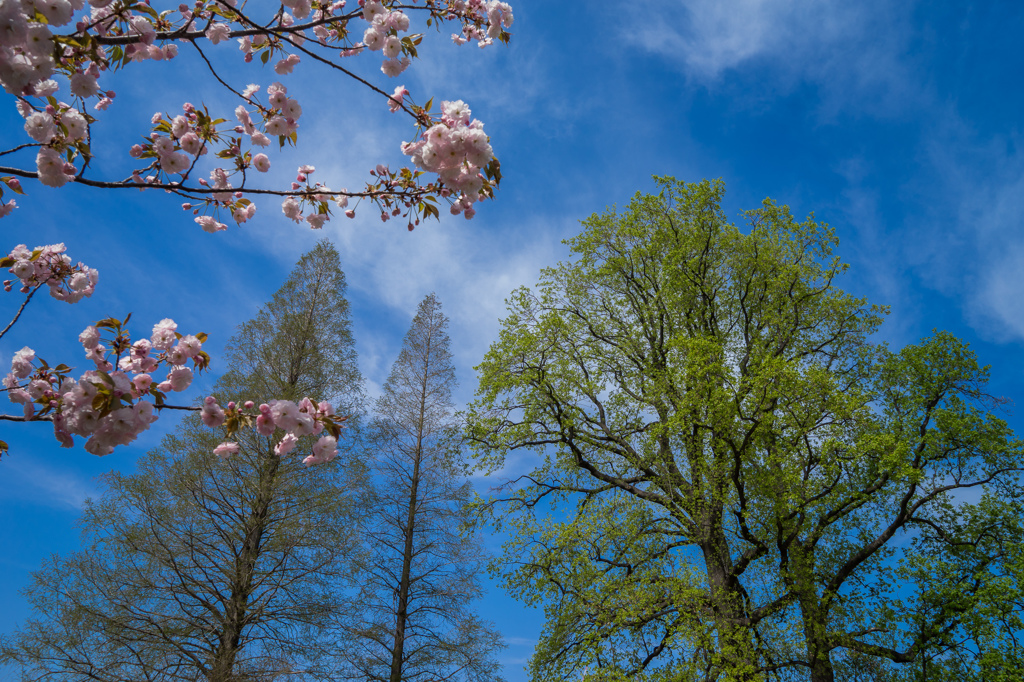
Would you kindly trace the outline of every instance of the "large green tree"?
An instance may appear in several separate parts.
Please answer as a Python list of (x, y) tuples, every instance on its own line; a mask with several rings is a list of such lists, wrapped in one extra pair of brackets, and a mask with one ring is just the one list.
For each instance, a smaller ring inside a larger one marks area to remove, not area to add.
[(484, 553), (478, 536), (460, 534), (469, 519), (465, 507), (472, 495), (450, 396), (456, 384), (447, 331), (448, 321), (435, 294), (430, 294), (421, 302), (380, 396), (376, 401), (369, 439), (374, 456), (370, 465), (375, 479), (373, 504), (364, 517), (368, 554), (359, 564), (358, 579), (362, 586), (357, 600), (361, 615), (347, 627), (345, 679), (385, 682), (435, 681), (495, 682), (500, 667), (491, 655), (503, 646), (499, 633), (470, 610), (471, 602), (480, 596)]
[[(241, 451), (225, 461), (211, 454), (221, 437), (191, 417), (140, 461), (136, 475), (107, 474), (103, 496), (87, 503), (82, 521), (85, 549), (72, 555), (52, 558), (34, 575), (26, 593), (38, 613), (0, 647), (5, 661), (22, 665), (24, 680), (96, 680), (100, 681), (329, 679), (339, 622), (347, 621), (354, 549), (360, 542), (359, 509), (367, 503), (368, 473), (359, 460), (344, 453), (329, 464), (306, 468), (300, 462), (310, 443), (300, 442), (298, 452), (276, 457), (273, 440), (246, 428), (238, 437)], [(362, 382), (356, 365), (344, 280), (336, 250), (323, 241), (300, 260), (286, 282), (255, 318), (241, 325), (228, 347), (228, 369), (215, 388), (221, 400), (300, 399), (332, 400), (342, 414), (358, 412)]]
[(1008, 675), (1020, 661), (1013, 634), (1019, 628), (1020, 600), (999, 606), (998, 590), (1016, 590), (1021, 539), (1018, 515), (1022, 447), (984, 391), (988, 374), (964, 343), (941, 331), (896, 353), (870, 341), (887, 311), (841, 291), (835, 281), (847, 268), (834, 254), (835, 234), (812, 217), (800, 223), (770, 199), (745, 215), (745, 231), (729, 223), (721, 211), (722, 182), (688, 184), (658, 177), (658, 195), (637, 195), (623, 213), (612, 210), (585, 220), (583, 233), (568, 242), (575, 259), (544, 270), (538, 287), (514, 291), (499, 335), (480, 366), (479, 396), (469, 411), (468, 432), (484, 465), (498, 469), (515, 450), (534, 450), (544, 458), (535, 470), (508, 486), (508, 496), (477, 502), (480, 513), (514, 529), (502, 562), (493, 566), (513, 592), (530, 603), (546, 602), (548, 623), (530, 665), (534, 680), (560, 679), (591, 665), (590, 679), (706, 680), (853, 679), (867, 669), (912, 679), (930, 659), (934, 670), (959, 658), (969, 670)]

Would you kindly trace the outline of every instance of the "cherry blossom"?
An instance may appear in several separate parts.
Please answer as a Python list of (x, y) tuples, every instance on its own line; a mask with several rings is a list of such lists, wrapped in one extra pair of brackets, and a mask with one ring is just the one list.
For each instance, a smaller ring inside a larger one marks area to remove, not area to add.
[[(112, 453), (116, 446), (129, 445), (158, 419), (157, 411), (171, 407), (166, 401), (166, 393), (184, 391), (192, 383), (193, 369), (185, 366), (188, 361), (200, 372), (209, 365), (209, 356), (201, 349), (206, 335), (181, 335), (172, 319), (163, 319), (154, 326), (150, 337), (131, 342), (126, 323), (110, 317), (84, 329), (78, 339), (96, 367), (73, 379), (68, 365), (52, 367), (38, 357), (32, 348), (24, 347), (13, 355), (10, 371), (3, 380), (10, 402), (22, 405), (23, 421), (50, 420), (56, 437), (63, 447), (73, 447), (75, 436), (86, 438), (84, 450), (100, 456)], [(229, 437), (243, 427), (254, 427), (261, 435), (272, 436), (279, 430), (284, 432), (274, 452), (281, 456), (293, 450), (301, 437), (329, 431), (313, 448), (313, 454), (304, 460), (307, 465), (329, 461), (335, 457), (337, 438), (347, 418), (336, 416), (332, 405), (306, 398), (298, 403), (281, 400), (261, 405), (258, 412), (253, 414), (251, 401), (241, 409), (232, 401), (224, 409), (213, 396), (207, 396), (198, 410), (205, 426), (225, 429)], [(238, 444), (227, 441), (214, 448), (214, 454), (226, 458), (239, 451)], [(171, 366), (166, 381), (155, 385), (151, 373), (162, 365)], [(101, 343), (103, 329), (112, 334), (109, 345)]]
[[(0, 166), (0, 173), (34, 179), (56, 189), (77, 181), (106, 188), (161, 189), (183, 196), (199, 227), (210, 233), (226, 230), (229, 219), (241, 225), (255, 217), (253, 191), (294, 199), (299, 207), (288, 211), (289, 217), (317, 229), (333, 217), (332, 206), (344, 198), (371, 202), (388, 218), (404, 215), (411, 229), (423, 217), (439, 217), (437, 201), (446, 201), (464, 215), (480, 197), (492, 198), (502, 175), (478, 120), (472, 123), (483, 138), (470, 144), (479, 153), (461, 173), (453, 172), (454, 162), (438, 164), (432, 150), (413, 158), (414, 165), (368, 181), (362, 191), (331, 190), (322, 183), (278, 189), (257, 186), (244, 173), (251, 167), (265, 173), (270, 159), (260, 148), (298, 144), (302, 106), (279, 81), (270, 84), (260, 99), (261, 84), (235, 86), (215, 70), (216, 81), (255, 109), (241, 108), (237, 125), (203, 107), (184, 102), (181, 113), (154, 116), (147, 142), (128, 145), (126, 157), (140, 162), (124, 180), (96, 179), (86, 160), (95, 154), (89, 128), (100, 123), (95, 117), (116, 102), (108, 84), (108, 74), (118, 68), (136, 68), (137, 62), (176, 60), (180, 46), (196, 53), (214, 69), (205, 52), (236, 44), (244, 62), (270, 67), (279, 78), (310, 64), (338, 67), (329, 73), (353, 73), (338, 62), (354, 58), (380, 59), (380, 70), (389, 78), (404, 73), (418, 56), (424, 34), (411, 33), (411, 14), (423, 13), (427, 26), (457, 24), (456, 43), (475, 41), (482, 47), (509, 40), (513, 16), (510, 5), (496, 0), (369, 0), (347, 9), (345, 2), (313, 4), (310, 0), (284, 2), (287, 11), (257, 17), (248, 7), (226, 0), (203, 0), (162, 10), (134, 0), (65, 0), (4, 0), (0, 7), (0, 86), (17, 100), (29, 144), (13, 141), (4, 161), (22, 159), (22, 166)], [(390, 111), (409, 114), (419, 136), (434, 126), (451, 124), (415, 103), (404, 86), (391, 93), (359, 77), (354, 82), (384, 97)], [(220, 193), (201, 177), (210, 170), (199, 163), (219, 162), (231, 194)], [(3, 198), (0, 186), (0, 218), (13, 213), (19, 204)], [(470, 187), (479, 176), (480, 191)]]
[[(10, 273), (20, 280), (22, 293), (28, 293), (44, 285), (48, 286), (51, 297), (73, 304), (85, 297), (91, 296), (98, 280), (98, 272), (81, 263), (73, 264), (71, 260), (65, 253), (67, 247), (62, 243), (38, 247), (30, 250), (23, 244), (16, 246), (6, 257), (0, 258), (0, 268), (8, 268)], [(6, 281), (5, 289), (10, 290), (10, 281)]]

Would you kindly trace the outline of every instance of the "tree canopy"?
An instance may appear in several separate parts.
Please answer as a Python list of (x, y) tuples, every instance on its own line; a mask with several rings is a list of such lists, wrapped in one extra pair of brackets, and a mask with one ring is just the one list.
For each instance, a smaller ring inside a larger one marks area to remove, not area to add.
[[(745, 230), (729, 223), (721, 210), (723, 182), (684, 183), (657, 177), (658, 195), (636, 195), (626, 210), (592, 215), (569, 244), (574, 260), (543, 270), (538, 286), (513, 291), (499, 334), (478, 369), (481, 383), (466, 426), (482, 464), (495, 471), (515, 450), (535, 450), (544, 460), (534, 471), (508, 484), (506, 496), (476, 502), (480, 514), (514, 529), (502, 560), (491, 565), (512, 592), (529, 603), (546, 602), (547, 624), (529, 667), (534, 680), (562, 678), (589, 667), (591, 680), (716, 680), (805, 679), (827, 682), (872, 669), (912, 679), (921, 670), (956, 667), (991, 680), (1019, 669), (1020, 484), (1022, 444), (999, 415), (1000, 401), (984, 393), (988, 373), (965, 343), (942, 331), (897, 352), (871, 340), (888, 310), (843, 292), (835, 281), (847, 268), (834, 253), (836, 235), (812, 216), (800, 223), (771, 199), (744, 215)], [(564, 515), (542, 514), (547, 504)]]

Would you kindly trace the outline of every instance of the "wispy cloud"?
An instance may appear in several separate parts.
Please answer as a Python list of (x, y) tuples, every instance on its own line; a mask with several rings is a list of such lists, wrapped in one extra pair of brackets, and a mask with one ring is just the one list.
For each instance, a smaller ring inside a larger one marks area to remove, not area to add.
[[(775, 95), (807, 82), (817, 85), (823, 94), (823, 112), (830, 116), (853, 103), (857, 110), (869, 109), (873, 113), (892, 113), (905, 107), (907, 99), (919, 96), (906, 55), (912, 35), (908, 27), (913, 3), (890, 3), (878, 1), (855, 3), (832, 0), (810, 3), (796, 3), (785, 0), (741, 0), (725, 3), (709, 0), (650, 0), (642, 12), (633, 12), (623, 26), (623, 34), (628, 43), (659, 55), (677, 65), (692, 81), (709, 87), (729, 72), (743, 68), (770, 68), (761, 86)], [(746, 88), (744, 96), (758, 96), (757, 89)]]
[(81, 510), (87, 497), (95, 497), (99, 492), (96, 486), (82, 476), (62, 468), (53, 467), (26, 456), (6, 457), (4, 463), (4, 475), (0, 481), (0, 500), (21, 501), (60, 509)]
[(536, 647), (538, 640), (534, 638), (512, 637), (505, 637), (504, 642), (510, 646), (523, 646)]
[(1023, 142), (1018, 132), (981, 135), (951, 108), (946, 107), (928, 130), (922, 144), (922, 163), (929, 169), (910, 188), (928, 209), (908, 223), (906, 255), (919, 277), (930, 286), (944, 294), (960, 300), (965, 318), (983, 337), (1000, 342), (1024, 340), (1024, 300), (1020, 295), (1021, 277), (1024, 267), (1024, 157), (1020, 150)]

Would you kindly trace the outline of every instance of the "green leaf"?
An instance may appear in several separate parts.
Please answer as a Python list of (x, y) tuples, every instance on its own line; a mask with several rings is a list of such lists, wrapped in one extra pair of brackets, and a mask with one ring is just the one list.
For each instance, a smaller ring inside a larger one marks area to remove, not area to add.
[(143, 3), (139, 3), (134, 6), (134, 9), (137, 11), (146, 14), (156, 21), (159, 21), (159, 13), (148, 5)]

